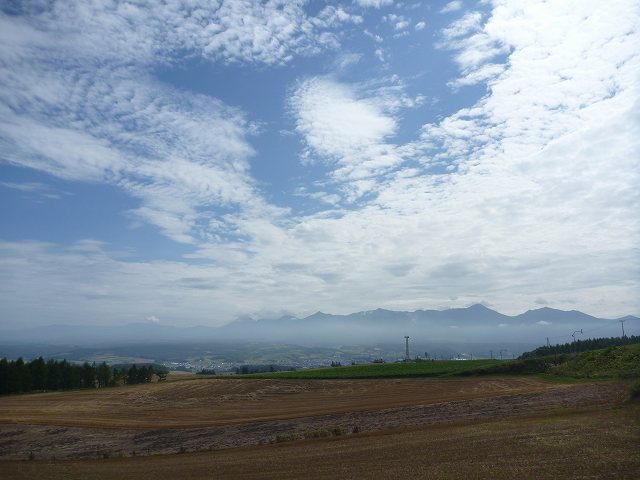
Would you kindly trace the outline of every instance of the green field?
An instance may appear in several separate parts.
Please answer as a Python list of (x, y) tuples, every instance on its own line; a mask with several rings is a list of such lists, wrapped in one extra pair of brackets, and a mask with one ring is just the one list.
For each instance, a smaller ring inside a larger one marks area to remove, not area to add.
[(291, 379), (342, 379), (365, 378), (406, 377), (439, 377), (457, 375), (468, 373), (472, 374), (474, 369), (483, 369), (501, 364), (506, 362), (499, 360), (472, 360), (454, 361), (425, 361), (358, 365), (306, 370), (247, 375), (254, 378)]
[(627, 345), (583, 352), (578, 354), (564, 354), (513, 360), (425, 361), (356, 365), (339, 367), (247, 375), (252, 378), (295, 379), (340, 379), (402, 377), (441, 377), (478, 375), (545, 374), (553, 376), (571, 378), (640, 378), (640, 344)]

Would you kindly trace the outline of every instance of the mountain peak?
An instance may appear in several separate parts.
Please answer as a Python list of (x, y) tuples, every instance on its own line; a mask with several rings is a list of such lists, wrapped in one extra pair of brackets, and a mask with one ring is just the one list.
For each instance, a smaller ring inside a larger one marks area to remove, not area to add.
[(477, 311), (483, 310), (487, 310), (494, 311), (483, 304), (477, 303), (466, 308), (469, 310), (479, 310)]
[(304, 318), (306, 320), (319, 318), (323, 317), (327, 317), (325, 316), (329, 315), (321, 311), (318, 311)]

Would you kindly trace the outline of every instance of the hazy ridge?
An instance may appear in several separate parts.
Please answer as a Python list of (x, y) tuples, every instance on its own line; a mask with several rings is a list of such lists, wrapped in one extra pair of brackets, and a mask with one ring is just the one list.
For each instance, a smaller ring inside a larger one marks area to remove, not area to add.
[[(477, 303), (471, 307), (440, 310), (395, 311), (380, 309), (343, 315), (336, 315), (319, 312), (304, 318), (287, 316), (275, 319), (240, 319), (220, 327), (195, 326), (181, 327), (149, 322), (112, 326), (68, 325), (53, 325), (2, 332), (1, 344), (27, 343), (60, 344), (113, 344), (168, 341), (256, 341), (289, 343), (305, 345), (342, 344), (367, 344), (394, 341), (408, 334), (415, 341), (474, 342), (523, 342), (542, 345), (548, 336), (552, 342), (563, 343), (572, 339), (571, 333), (582, 328), (583, 334), (576, 333), (576, 339), (598, 336), (616, 336), (621, 334), (620, 319), (606, 319), (594, 317), (579, 311), (564, 311), (546, 307), (525, 312), (515, 316), (507, 316)], [(636, 333), (640, 327), (640, 318), (628, 316), (624, 318), (627, 334)]]

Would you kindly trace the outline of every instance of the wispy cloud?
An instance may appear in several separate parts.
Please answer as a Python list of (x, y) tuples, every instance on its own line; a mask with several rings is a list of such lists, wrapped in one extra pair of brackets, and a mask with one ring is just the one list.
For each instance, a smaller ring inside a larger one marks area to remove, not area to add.
[(41, 182), (24, 182), (20, 183), (14, 182), (0, 182), (0, 186), (6, 188), (19, 191), (28, 194), (34, 195), (38, 198), (49, 199), (58, 199), (70, 195), (69, 192), (57, 190)]
[(380, 8), (384, 6), (392, 5), (395, 2), (392, 0), (353, 0), (355, 4), (356, 4), (362, 7), (367, 7)]
[(446, 4), (440, 11), (440, 13), (448, 13), (460, 10), (463, 6), (463, 4), (462, 0), (455, 0)]
[(401, 161), (393, 145), (386, 141), (396, 133), (397, 124), (390, 112), (395, 106), (396, 97), (388, 90), (385, 95), (376, 97), (369, 92), (359, 92), (357, 87), (340, 83), (328, 77), (315, 77), (304, 81), (296, 88), (290, 100), (291, 111), (296, 117), (296, 130), (304, 137), (307, 148), (303, 154), (306, 161), (320, 160), (335, 165), (332, 175), (333, 179), (340, 182), (347, 181), (344, 187), (349, 190), (349, 197), (352, 201), (367, 192), (372, 184), (367, 178), (384, 173)]
[(212, 218), (214, 206), (225, 209), (225, 214), (253, 209), (257, 215), (278, 210), (264, 204), (248, 171), (253, 150), (247, 138), (253, 130), (242, 112), (210, 97), (180, 92), (156, 81), (148, 71), (155, 65), (174, 62), (175, 52), (185, 52), (215, 61), (275, 64), (288, 62), (293, 55), (306, 55), (338, 46), (338, 33), (330, 32), (346, 22), (359, 23), (362, 18), (349, 14), (342, 7), (327, 6), (310, 18), (304, 11), (304, 2), (225, 2), (215, 7), (168, 2), (158, 5), (87, 2), (53, 2), (42, 8), (21, 7), (19, 16), (0, 15), (0, 43), (2, 68), (0, 102), (0, 142), (5, 162), (37, 169), (67, 180), (103, 182), (117, 185), (141, 201), (141, 206), (130, 213), (156, 226), (169, 237), (182, 243), (198, 243), (234, 229), (228, 217)]

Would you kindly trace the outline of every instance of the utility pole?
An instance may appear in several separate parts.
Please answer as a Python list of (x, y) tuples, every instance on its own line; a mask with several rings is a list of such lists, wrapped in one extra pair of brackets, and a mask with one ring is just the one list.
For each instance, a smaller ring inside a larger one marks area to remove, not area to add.
[(493, 360), (493, 350), (490, 350), (490, 359)]
[(503, 352), (506, 352), (506, 350), (502, 349), (500, 351), (500, 359), (503, 360)]
[(583, 332), (581, 328), (579, 331), (574, 331), (572, 334), (574, 344), (576, 342), (575, 337), (576, 333), (580, 333), (581, 335)]
[(549, 337), (546, 337), (547, 348), (551, 348), (550, 347)]
[(409, 347), (409, 336), (405, 336), (406, 347), (406, 351), (405, 360), (408, 361), (410, 360)]
[(622, 331), (622, 336), (624, 339), (625, 335), (624, 327), (624, 323), (626, 320), (624, 319), (620, 319), (619, 322), (621, 323)]
[[(580, 333), (581, 335), (583, 332), (581, 328), (579, 331), (574, 331), (572, 335), (573, 339), (573, 343), (574, 345), (576, 341), (575, 338), (576, 333)], [(575, 352), (579, 351), (578, 350), (577, 345), (574, 349)]]

